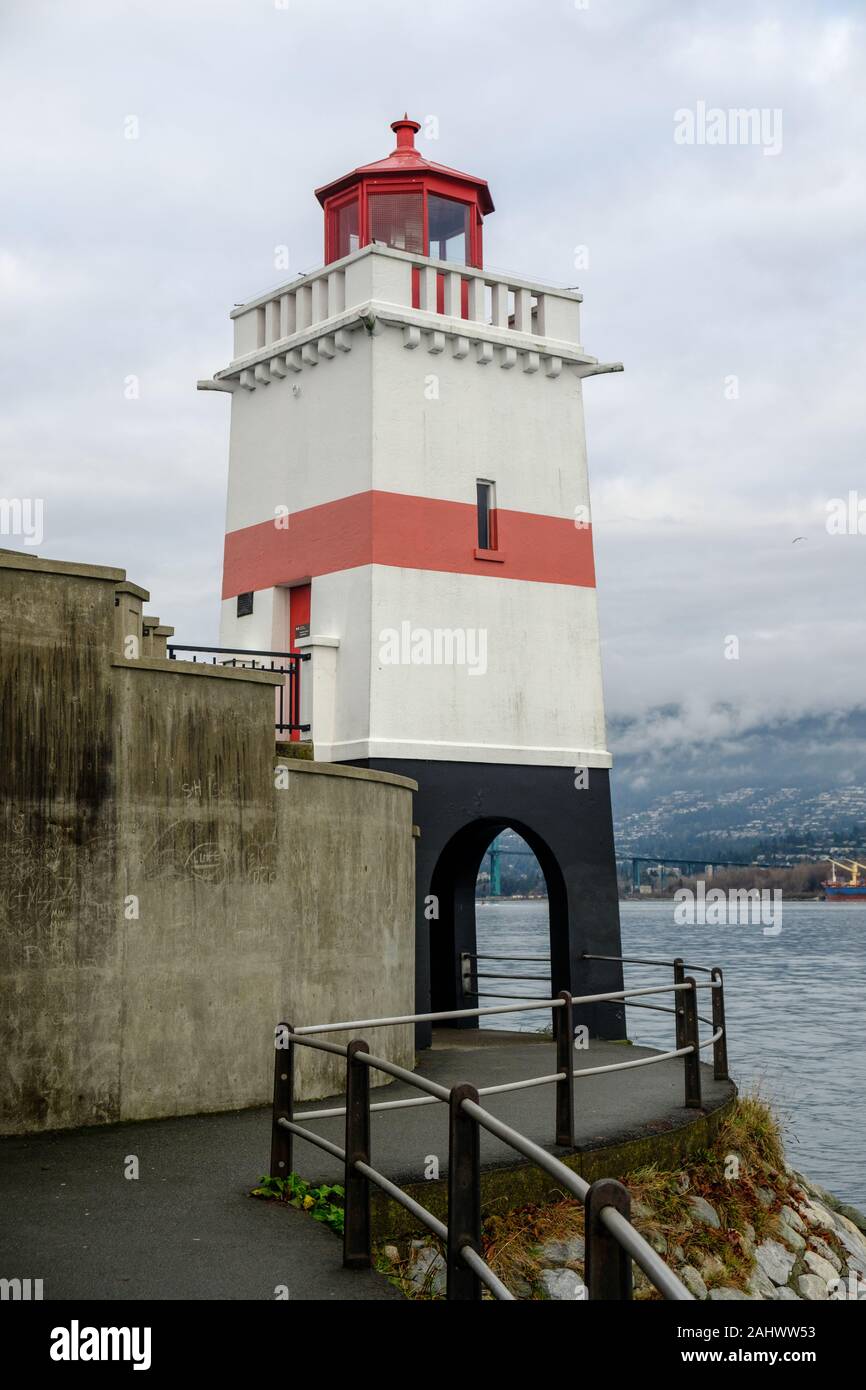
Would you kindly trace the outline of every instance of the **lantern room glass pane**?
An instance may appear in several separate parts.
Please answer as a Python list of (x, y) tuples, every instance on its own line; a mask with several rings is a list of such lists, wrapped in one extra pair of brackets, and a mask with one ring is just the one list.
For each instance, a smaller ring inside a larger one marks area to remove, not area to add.
[(359, 243), (359, 201), (355, 199), (331, 210), (332, 228), (332, 259), (339, 259), (358, 249)]
[(423, 195), (419, 193), (376, 193), (369, 196), (370, 237), (373, 242), (379, 242), (396, 249), (416, 254), (424, 255), (423, 210)]
[(464, 264), (469, 264), (469, 224), (470, 208), (468, 204), (429, 193), (428, 198), (429, 243), (429, 255), (434, 258)]

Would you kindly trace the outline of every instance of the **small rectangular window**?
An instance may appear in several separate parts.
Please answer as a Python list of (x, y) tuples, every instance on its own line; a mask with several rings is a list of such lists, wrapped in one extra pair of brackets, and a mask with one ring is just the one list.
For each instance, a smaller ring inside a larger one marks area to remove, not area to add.
[(495, 502), (495, 486), (493, 482), (486, 480), (478, 480), (476, 484), (477, 500), (477, 544), (479, 549), (486, 550), (493, 550), (497, 548), (496, 531)]
[(251, 615), (253, 611), (254, 592), (247, 592), (237, 595), (237, 617), (241, 617)]

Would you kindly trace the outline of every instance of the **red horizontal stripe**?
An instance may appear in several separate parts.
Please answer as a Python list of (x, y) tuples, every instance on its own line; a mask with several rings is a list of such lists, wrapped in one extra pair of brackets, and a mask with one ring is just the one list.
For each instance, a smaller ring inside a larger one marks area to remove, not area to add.
[(578, 528), (571, 519), (498, 509), (498, 546), (505, 558), (501, 563), (476, 558), (477, 520), (475, 505), (372, 490), (291, 514), (284, 530), (268, 520), (230, 533), (225, 538), (223, 599), (240, 593), (293, 583), (371, 563), (405, 568), (594, 587), (595, 581), (591, 527)]

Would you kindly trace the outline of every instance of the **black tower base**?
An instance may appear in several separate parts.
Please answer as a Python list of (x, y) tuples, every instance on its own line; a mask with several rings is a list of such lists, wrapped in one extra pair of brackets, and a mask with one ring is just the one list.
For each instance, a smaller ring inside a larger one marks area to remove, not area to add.
[[(353, 762), (416, 780), (415, 819), (421, 834), (416, 843), (416, 1011), (429, 1012), (476, 1006), (476, 996), (463, 992), (460, 953), (476, 951), (475, 885), (482, 858), (494, 837), (507, 827), (516, 831), (535, 853), (548, 884), (552, 994), (565, 989), (578, 996), (622, 989), (622, 971), (620, 963), (582, 960), (582, 952), (619, 957), (621, 952), (617, 886), (608, 770), (592, 768), (582, 774), (589, 784), (581, 789), (572, 768), (420, 760), (372, 759)], [(624, 1006), (616, 1002), (576, 1007), (575, 1024), (586, 1024), (592, 1037), (625, 1038)], [(431, 1045), (432, 1025), (419, 1024), (417, 1046)], [(465, 1026), (478, 1026), (472, 1018)]]

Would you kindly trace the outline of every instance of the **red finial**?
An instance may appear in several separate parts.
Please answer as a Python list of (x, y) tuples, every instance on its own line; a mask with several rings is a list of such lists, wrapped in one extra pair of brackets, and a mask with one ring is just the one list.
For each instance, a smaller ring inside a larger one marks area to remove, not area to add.
[(403, 118), (393, 122), (390, 127), (397, 135), (397, 151), (414, 150), (414, 137), (416, 132), (420, 130), (420, 123), (409, 118), (406, 112)]

